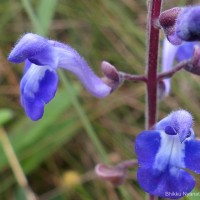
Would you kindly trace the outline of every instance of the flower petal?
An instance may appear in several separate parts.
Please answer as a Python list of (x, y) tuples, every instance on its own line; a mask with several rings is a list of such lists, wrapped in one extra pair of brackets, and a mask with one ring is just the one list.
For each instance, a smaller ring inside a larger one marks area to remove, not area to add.
[(153, 165), (157, 153), (159, 148), (160, 148), (161, 140), (160, 132), (156, 131), (142, 131), (137, 137), (135, 143), (135, 150), (138, 157), (138, 159), (139, 165), (144, 166), (149, 166)]
[(24, 108), (27, 115), (33, 120), (37, 120), (41, 118), (43, 114), (44, 110), (44, 105), (48, 103), (55, 95), (57, 87), (58, 81), (58, 77), (56, 71), (51, 68), (47, 66), (40, 66), (33, 64), (31, 66), (23, 77), (20, 84), (21, 92), (21, 101), (22, 105)]
[(187, 172), (181, 169), (175, 168), (177, 167), (171, 168), (167, 168), (163, 171), (160, 171), (151, 167), (142, 167), (138, 169), (137, 175), (138, 181), (141, 187), (147, 192), (153, 195), (154, 195), (165, 198), (172, 198), (176, 199), (181, 197), (187, 195), (187, 193), (191, 192), (195, 185), (195, 181), (193, 177)]
[(182, 42), (182, 40), (178, 37), (176, 33), (175, 32), (169, 35), (167, 35), (167, 38), (170, 43), (174, 45), (180, 45)]
[(182, 142), (188, 137), (191, 135), (191, 130), (193, 122), (193, 118), (191, 114), (185, 110), (179, 109), (181, 110), (174, 111), (172, 112), (167, 116), (161, 120), (157, 123), (156, 122), (155, 129), (158, 130), (165, 130), (166, 126), (170, 126), (176, 131), (180, 138), (181, 142)]
[(189, 140), (185, 142), (185, 162), (186, 168), (187, 168), (195, 172), (196, 173), (200, 174), (200, 141), (196, 140)]
[(138, 159), (139, 165), (143, 167), (146, 166), (152, 166), (156, 169), (161, 170), (165, 170), (165, 169), (168, 165), (173, 166), (185, 168), (184, 161), (184, 152), (185, 145), (180, 142), (179, 137), (178, 135), (169, 135), (167, 134), (163, 131), (144, 131), (138, 135), (136, 139), (135, 148)]
[(181, 61), (192, 58), (193, 57), (194, 47), (194, 46), (199, 43), (195, 42), (185, 42), (181, 45), (180, 45), (177, 51), (176, 56), (177, 61), (181, 62)]
[(166, 134), (171, 135), (176, 135), (177, 133), (174, 128), (170, 126), (166, 126), (164, 130)]
[(175, 56), (177, 51), (179, 47), (180, 46), (175, 46), (173, 45), (165, 38), (163, 42), (162, 60), (162, 70), (160, 71), (164, 72), (170, 70), (173, 66)]
[(189, 6), (182, 9), (177, 19), (176, 28), (176, 33), (179, 38), (185, 41), (199, 41), (200, 37), (200, 20), (199, 22), (200, 16), (200, 6)]
[[(168, 71), (172, 69), (176, 53), (178, 49), (178, 46), (175, 46), (173, 45), (165, 38), (163, 42), (162, 60), (162, 67), (161, 71), (164, 72)], [(165, 85), (164, 90), (165, 88), (165, 92), (162, 91), (162, 93), (164, 93), (163, 97), (169, 95), (170, 90), (171, 86), (171, 82), (170, 84), (171, 79), (169, 78), (165, 79), (164, 78), (163, 82)]]
[(54, 67), (56, 67), (58, 61), (56, 53), (52, 47), (48, 42), (48, 40), (36, 34), (28, 33), (21, 37), (21, 38), (10, 53), (8, 57), (9, 62), (18, 63), (24, 62), (27, 58), (28, 59), (33, 63), (39, 65), (48, 65)]
[(78, 52), (68, 45), (63, 44), (55, 41), (49, 41), (50, 44), (54, 46), (55, 50), (59, 56), (59, 63), (58, 65), (63, 68), (70, 71), (76, 75), (88, 91), (93, 95), (99, 98), (103, 98), (111, 93), (111, 87), (110, 87), (103, 82), (91, 69), (88, 65), (84, 58), (81, 57), (78, 53)]
[(31, 63), (27, 58), (25, 61), (24, 71), (24, 75), (26, 73), (33, 63)]
[(31, 101), (30, 99), (28, 100), (27, 100), (22, 97), (21, 98), (21, 103), (23, 106), (25, 110), (26, 114), (31, 120), (36, 121), (40, 119), (41, 118), (42, 118), (44, 111), (44, 107), (45, 103), (41, 100), (39, 99), (35, 99)]

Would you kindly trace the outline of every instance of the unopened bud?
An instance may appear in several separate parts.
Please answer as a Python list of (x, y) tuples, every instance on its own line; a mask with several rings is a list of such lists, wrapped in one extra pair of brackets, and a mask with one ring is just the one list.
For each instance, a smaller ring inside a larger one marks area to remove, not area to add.
[(112, 65), (108, 62), (107, 61), (103, 61), (101, 65), (102, 72), (103, 72), (106, 77), (110, 79), (115, 81), (119, 81), (119, 77), (117, 69)]
[(103, 179), (111, 182), (114, 186), (118, 186), (122, 184), (125, 179), (127, 174), (127, 170), (124, 168), (119, 167), (117, 166), (111, 167), (104, 164), (99, 164), (95, 167), (95, 171), (98, 176)]
[(108, 62), (104, 61), (103, 61), (101, 65), (101, 68), (104, 75), (104, 77), (102, 77), (102, 79), (108, 86), (112, 88), (111, 92), (115, 91), (119, 86), (121, 86), (124, 81), (123, 77), (119, 71), (118, 73), (118, 70), (112, 65)]

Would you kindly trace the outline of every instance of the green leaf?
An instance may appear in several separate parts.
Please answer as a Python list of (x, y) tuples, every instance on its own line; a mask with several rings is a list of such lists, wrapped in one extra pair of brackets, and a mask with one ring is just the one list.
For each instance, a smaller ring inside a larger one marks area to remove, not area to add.
[(4, 125), (6, 123), (12, 119), (13, 115), (13, 114), (12, 110), (8, 109), (4, 108), (6, 109), (0, 109), (0, 126)]
[(39, 4), (37, 10), (37, 16), (39, 21), (42, 28), (42, 31), (43, 35), (47, 35), (47, 33), (48, 33), (51, 22), (54, 15), (57, 3), (57, 0), (41, 0)]
[(27, 200), (25, 191), (21, 188), (19, 187), (17, 187), (14, 192), (14, 199), (17, 200)]
[(200, 197), (200, 189), (199, 191), (196, 187), (194, 190), (184, 197), (184, 200), (198, 200)]

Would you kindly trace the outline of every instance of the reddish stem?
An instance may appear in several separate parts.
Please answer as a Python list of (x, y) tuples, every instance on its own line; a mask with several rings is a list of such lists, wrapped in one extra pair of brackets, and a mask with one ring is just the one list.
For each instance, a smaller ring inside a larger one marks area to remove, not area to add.
[(163, 73), (158, 74), (158, 79), (157, 77), (158, 81), (159, 81), (165, 78), (169, 78), (171, 77), (177, 72), (181, 70), (187, 66), (190, 65), (192, 65), (192, 59), (187, 59), (189, 60), (185, 60), (179, 63), (170, 70), (165, 72), (161, 72)]
[[(148, 5), (148, 30), (148, 35), (147, 42), (148, 40), (147, 62), (147, 92), (146, 121), (146, 128), (149, 129), (156, 123), (157, 109), (157, 66), (158, 54), (159, 34), (159, 29), (156, 28), (155, 23), (156, 19), (159, 17), (161, 8), (162, 0), (149, 0)], [(149, 195), (149, 200), (153, 200), (157, 198), (153, 195)]]
[(148, 43), (147, 72), (147, 116), (146, 114), (147, 119), (146, 124), (146, 128), (149, 129), (156, 123), (157, 107), (157, 67), (158, 53), (159, 35), (159, 31), (155, 26), (155, 22), (157, 18), (158, 18), (160, 14), (161, 4), (162, 0), (150, 0), (148, 10), (149, 14), (148, 18), (149, 16), (148, 23), (149, 21), (148, 28)]
[(124, 80), (135, 81), (141, 81), (146, 82), (147, 80), (146, 76), (144, 75), (135, 75), (123, 72), (120, 72), (120, 73), (124, 79)]

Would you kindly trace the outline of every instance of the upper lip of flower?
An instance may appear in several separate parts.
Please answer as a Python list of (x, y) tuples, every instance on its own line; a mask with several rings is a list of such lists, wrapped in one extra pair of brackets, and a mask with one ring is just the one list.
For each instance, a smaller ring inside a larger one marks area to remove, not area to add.
[(179, 137), (179, 139), (181, 143), (185, 141), (185, 140), (191, 136), (192, 131), (191, 127), (189, 130), (186, 128), (181, 129), (177, 130), (170, 126), (166, 126), (164, 130), (166, 134), (171, 135), (178, 135)]
[(179, 138), (181, 143), (185, 141), (186, 139), (190, 139), (191, 133), (192, 132), (191, 129), (187, 130), (183, 129), (185, 130), (182, 130), (178, 132)]

